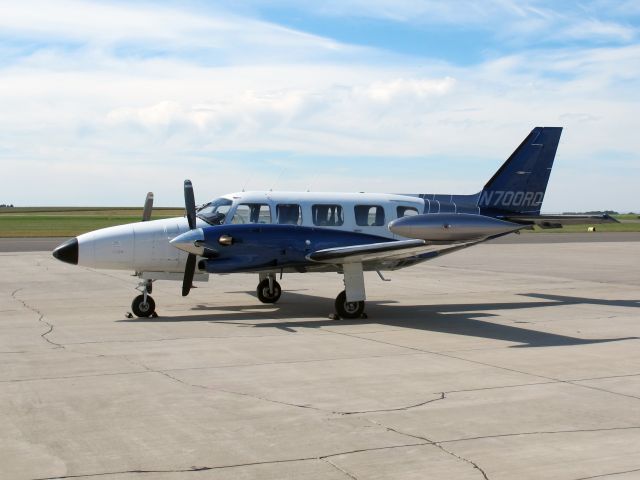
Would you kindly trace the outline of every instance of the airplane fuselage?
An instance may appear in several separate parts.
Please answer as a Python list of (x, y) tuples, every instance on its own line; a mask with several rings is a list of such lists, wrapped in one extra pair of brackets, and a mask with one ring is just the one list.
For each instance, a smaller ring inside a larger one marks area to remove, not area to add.
[[(478, 211), (472, 203), (460, 201), (474, 196), (397, 195), (393, 194), (292, 192), (291, 192), (260, 191), (256, 192), (240, 192), (224, 195), (199, 210), (197, 221), (197, 228), (225, 225), (288, 225), (329, 231), (322, 235), (326, 244), (371, 243), (404, 238), (388, 230), (388, 223), (404, 216), (426, 213)], [(147, 273), (149, 278), (171, 278), (155, 275), (151, 272), (184, 273), (187, 254), (171, 245), (170, 241), (190, 229), (184, 216), (105, 228), (78, 236), (78, 264), (92, 268), (130, 270)], [(206, 206), (217, 203), (215, 208)]]

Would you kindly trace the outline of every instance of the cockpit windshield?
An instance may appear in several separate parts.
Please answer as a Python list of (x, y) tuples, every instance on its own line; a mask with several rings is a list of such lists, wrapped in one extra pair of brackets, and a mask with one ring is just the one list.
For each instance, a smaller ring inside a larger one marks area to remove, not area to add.
[(197, 210), (197, 217), (200, 218), (211, 225), (220, 225), (224, 223), (227, 214), (232, 205), (232, 200), (225, 198), (219, 198), (204, 205)]

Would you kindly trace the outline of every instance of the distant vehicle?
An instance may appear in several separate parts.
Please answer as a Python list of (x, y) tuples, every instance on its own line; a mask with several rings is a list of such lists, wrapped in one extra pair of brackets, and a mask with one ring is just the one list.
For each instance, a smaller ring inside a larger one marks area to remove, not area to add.
[(258, 274), (257, 297), (262, 303), (276, 303), (283, 292), (276, 278), (286, 273), (335, 272), (343, 275), (345, 289), (335, 299), (336, 314), (343, 318), (358, 318), (363, 315), (366, 297), (363, 271), (376, 271), (383, 278), (381, 272), (401, 269), (536, 225), (546, 228), (560, 227), (564, 224), (616, 222), (610, 216), (544, 215), (540, 213), (562, 129), (558, 127), (535, 127), (478, 194), (468, 195), (333, 193), (296, 192), (241, 192), (225, 195), (196, 208), (192, 184), (188, 179), (184, 183), (186, 217), (150, 221), (154, 194), (148, 193), (142, 222), (106, 228), (83, 234), (60, 245), (52, 252), (55, 258), (68, 263), (102, 269), (134, 270), (141, 280), (137, 288), (142, 293), (133, 300), (132, 310), (139, 317), (155, 316), (155, 303), (151, 296), (153, 282), (157, 280), (182, 280), (182, 296), (188, 295), (194, 281), (207, 281), (210, 274), (253, 273)]

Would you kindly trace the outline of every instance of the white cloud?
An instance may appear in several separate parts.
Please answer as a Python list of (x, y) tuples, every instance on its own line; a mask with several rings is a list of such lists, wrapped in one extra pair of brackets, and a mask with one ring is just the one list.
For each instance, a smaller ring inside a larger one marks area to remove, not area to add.
[[(542, 0), (488, 0), (481, 2), (470, 0), (444, 1), (440, 0), (332, 0), (323, 2), (316, 2), (304, 7), (317, 14), (332, 17), (370, 18), (414, 25), (443, 25), (459, 30), (463, 27), (486, 31), (503, 41), (519, 44), (526, 42), (542, 43), (552, 41), (580, 40), (630, 42), (637, 36), (637, 28), (626, 24), (626, 18), (639, 12), (636, 1), (625, 3), (593, 0), (589, 1), (557, 2)], [(299, 3), (288, 0), (269, 0), (269, 4), (275, 2), (299, 9)], [(260, 0), (253, 0), (258, 4), (267, 4)]]
[(363, 89), (358, 89), (359, 93), (362, 93), (374, 101), (379, 102), (388, 103), (402, 98), (406, 98), (412, 101), (423, 99), (433, 95), (438, 96), (446, 94), (450, 92), (455, 84), (455, 80), (449, 76), (443, 79), (406, 79), (400, 78), (384, 82), (375, 82)]
[(635, 37), (637, 33), (636, 29), (632, 27), (609, 21), (603, 21), (595, 19), (588, 19), (586, 20), (577, 22), (570, 25), (562, 32), (564, 37), (579, 39), (599, 38), (617, 40), (625, 42), (631, 41)]
[[(46, 42), (65, 53), (72, 53), (66, 61), (83, 60), (88, 56), (95, 60), (111, 63), (111, 59), (104, 53), (116, 53), (133, 58), (160, 57), (171, 54), (217, 64), (249, 62), (254, 63), (267, 62), (281, 57), (288, 60), (322, 58), (327, 55), (352, 54), (367, 55), (366, 49), (350, 46), (325, 38), (254, 19), (239, 16), (224, 10), (217, 10), (208, 14), (154, 3), (109, 3), (93, 1), (63, 0), (52, 2), (40, 0), (26, 0), (19, 2), (0, 4), (0, 31), (18, 41), (22, 40)], [(32, 58), (33, 62), (42, 61), (42, 52)]]

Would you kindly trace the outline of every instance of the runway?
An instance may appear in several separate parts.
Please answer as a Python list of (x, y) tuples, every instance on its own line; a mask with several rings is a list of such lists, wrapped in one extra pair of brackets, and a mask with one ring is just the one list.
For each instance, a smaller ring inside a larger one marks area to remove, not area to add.
[[(640, 479), (640, 243), (634, 234), (624, 234), (623, 240), (550, 243), (549, 234), (510, 236), (521, 243), (488, 243), (408, 269), (388, 274), (389, 284), (367, 273), (367, 320), (330, 321), (334, 296), (343, 288), (339, 275), (286, 275), (281, 282), (284, 292), (278, 305), (262, 305), (255, 297), (256, 278), (252, 275), (217, 276), (183, 299), (179, 283), (157, 282), (153, 292), (159, 319), (126, 319), (136, 282), (129, 272), (98, 271), (59, 263), (47, 252), (11, 252), (3, 240), (0, 255), (0, 423), (0, 478), (23, 479), (67, 478), (142, 479), (447, 479)], [(520, 241), (532, 237), (548, 239), (546, 243)]]

